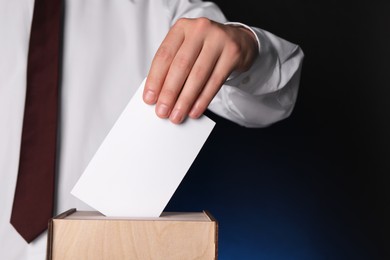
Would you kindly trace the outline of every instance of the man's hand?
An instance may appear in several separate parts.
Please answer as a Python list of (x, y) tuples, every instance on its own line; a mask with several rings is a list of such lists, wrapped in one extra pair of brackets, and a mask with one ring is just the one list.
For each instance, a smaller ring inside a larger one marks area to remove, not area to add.
[(252, 32), (242, 27), (226, 25), (214, 22), (206, 18), (189, 19), (181, 18), (169, 31), (155, 55), (146, 81), (143, 98), (147, 104), (156, 104), (156, 114), (162, 118), (168, 118), (174, 123), (179, 124), (188, 116), (192, 118), (197, 118), (202, 115), (211, 101), (228, 77), (233, 71), (244, 71), (249, 69), (258, 54), (258, 48), (256, 40)]

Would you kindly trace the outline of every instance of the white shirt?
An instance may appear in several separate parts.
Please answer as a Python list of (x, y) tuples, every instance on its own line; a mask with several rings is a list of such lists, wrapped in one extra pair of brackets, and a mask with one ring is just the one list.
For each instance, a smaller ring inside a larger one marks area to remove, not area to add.
[[(180, 17), (197, 17), (204, 16), (223, 23), (227, 21), (217, 6), (209, 2), (181, 0), (66, 0), (63, 71), (61, 98), (61, 116), (57, 200), (57, 214), (74, 207), (80, 210), (91, 209), (71, 195), (70, 191), (96, 150), (135, 91), (148, 72), (154, 54), (172, 24)], [(30, 244), (26, 243), (9, 223), (17, 175), (26, 83), (26, 68), (29, 36), (33, 10), (34, 0), (0, 0), (0, 210), (0, 259), (44, 259), (46, 251), (46, 234), (42, 235)], [(299, 47), (259, 28), (252, 28), (259, 40), (260, 56), (248, 72), (232, 76), (224, 85), (208, 108), (214, 112), (241, 125), (248, 127), (263, 127), (283, 119), (289, 115), (293, 109), (297, 94), (303, 53)]]

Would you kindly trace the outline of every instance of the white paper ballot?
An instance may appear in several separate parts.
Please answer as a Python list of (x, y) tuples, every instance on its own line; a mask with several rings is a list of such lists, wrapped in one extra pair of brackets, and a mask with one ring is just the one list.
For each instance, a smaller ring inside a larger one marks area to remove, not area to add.
[(106, 216), (143, 217), (159, 217), (198, 154), (216, 123), (204, 115), (196, 120), (189, 119), (179, 125), (175, 125), (168, 120), (158, 118), (155, 113), (155, 106), (145, 104), (142, 99), (144, 80), (135, 94), (110, 131), (74, 187), (70, 193)]

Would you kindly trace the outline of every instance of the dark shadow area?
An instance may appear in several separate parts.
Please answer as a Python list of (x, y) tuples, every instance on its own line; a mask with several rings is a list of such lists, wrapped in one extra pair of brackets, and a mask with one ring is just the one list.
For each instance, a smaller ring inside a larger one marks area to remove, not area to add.
[(166, 211), (188, 211), (209, 210), (219, 222), (219, 259), (389, 259), (389, 230), (384, 218), (388, 219), (390, 158), (390, 88), (388, 67), (390, 39), (390, 2), (362, 1), (352, 5), (338, 1), (254, 1), (216, 1), (230, 21), (238, 21), (267, 30), (287, 40), (299, 44), (305, 53), (299, 97), (292, 115), (287, 119), (264, 129), (253, 129), (243, 128), (207, 112), (208, 116), (217, 122), (216, 127), (167, 207)]

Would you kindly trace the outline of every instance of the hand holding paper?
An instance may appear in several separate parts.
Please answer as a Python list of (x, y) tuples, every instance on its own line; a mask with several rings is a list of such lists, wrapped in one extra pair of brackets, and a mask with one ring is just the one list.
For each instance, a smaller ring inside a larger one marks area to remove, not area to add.
[(190, 167), (214, 127), (215, 123), (205, 116), (195, 120), (190, 119), (177, 126), (166, 119), (158, 118), (155, 113), (154, 106), (145, 104), (142, 99), (142, 92), (145, 79), (101, 145), (71, 192), (75, 196), (107, 216), (146, 217), (158, 217), (162, 212)]

